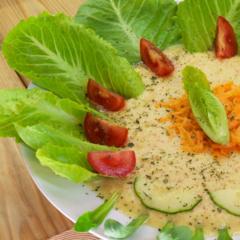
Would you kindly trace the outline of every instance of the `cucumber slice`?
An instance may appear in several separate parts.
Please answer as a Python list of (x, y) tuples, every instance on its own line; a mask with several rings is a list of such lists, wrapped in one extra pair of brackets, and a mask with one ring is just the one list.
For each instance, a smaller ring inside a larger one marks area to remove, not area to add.
[(191, 211), (195, 207), (201, 202), (202, 198), (196, 191), (192, 190), (185, 189), (167, 190), (163, 189), (161, 184), (157, 183), (152, 183), (150, 180), (143, 176), (135, 178), (134, 187), (136, 194), (140, 199), (141, 201), (147, 208), (159, 211), (160, 212), (170, 214), (174, 214), (182, 212)]
[(214, 203), (216, 205), (220, 208), (226, 211), (231, 214), (236, 216), (240, 216), (240, 189), (226, 189), (224, 190), (220, 190), (212, 192), (208, 192), (211, 199)]

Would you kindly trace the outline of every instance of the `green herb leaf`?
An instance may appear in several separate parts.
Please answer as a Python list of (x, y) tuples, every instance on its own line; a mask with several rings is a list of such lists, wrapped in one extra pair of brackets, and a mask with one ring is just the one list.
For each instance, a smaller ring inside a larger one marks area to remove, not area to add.
[(61, 99), (56, 96), (50, 92), (35, 88), (30, 90), (16, 89), (4, 89), (0, 90), (0, 136), (7, 137), (16, 137), (17, 135), (13, 123), (16, 123), (23, 126), (36, 124), (40, 122), (46, 122), (50, 125), (58, 124), (63, 126), (60, 128), (65, 128), (69, 130), (71, 128), (73, 133), (77, 136), (81, 135), (82, 129), (79, 125), (83, 123), (86, 113), (90, 112), (103, 118), (104, 118), (104, 115), (83, 104), (79, 104), (75, 102), (68, 99)]
[(124, 239), (129, 237), (135, 233), (138, 229), (139, 228), (148, 220), (149, 216), (149, 215), (144, 214), (139, 216), (135, 219), (132, 220), (129, 224), (125, 226), (113, 219), (107, 219), (104, 225), (104, 231), (105, 235), (111, 238), (118, 239)]
[(175, 20), (177, 5), (174, 0), (133, 0), (129, 1), (115, 0), (87, 0), (80, 8), (76, 16), (76, 22), (80, 23), (95, 30), (99, 35), (111, 43), (115, 48), (119, 50), (119, 54), (127, 58), (131, 63), (135, 63), (140, 60), (139, 47), (139, 41), (141, 37), (143, 37), (154, 42), (159, 47), (163, 49), (170, 45), (174, 44), (179, 41), (180, 35)]
[[(227, 114), (223, 105), (217, 97), (206, 87), (205, 80), (202, 74), (199, 74), (199, 70), (196, 70), (196, 74), (192, 74), (194, 69), (192, 68), (185, 68), (184, 71), (183, 80), (188, 93), (188, 96), (193, 113), (198, 123), (203, 130), (210, 139), (219, 144), (228, 144), (230, 136), (228, 126)], [(193, 78), (197, 78), (193, 80)]]
[(192, 240), (193, 235), (192, 231), (189, 227), (183, 226), (175, 226), (173, 223), (169, 222), (163, 227), (163, 228), (157, 237), (157, 240)]
[(98, 176), (98, 175), (90, 171), (90, 167), (86, 159), (86, 153), (79, 152), (79, 148), (71, 146), (67, 147), (60, 146), (49, 144), (37, 150), (36, 155), (41, 165), (45, 166), (51, 169), (55, 174), (66, 178), (74, 182), (78, 183), (88, 181)]
[(72, 132), (72, 129), (61, 129), (62, 125), (52, 126), (42, 123), (36, 125), (24, 127), (18, 124), (15, 124), (16, 131), (23, 142), (33, 149), (38, 149), (45, 145), (49, 143), (62, 146), (73, 146), (78, 147), (81, 152), (112, 150), (115, 148), (113, 148), (101, 145), (93, 144), (86, 141), (80, 137), (76, 137)]
[(3, 52), (9, 65), (16, 70), (29, 78), (37, 85), (53, 92), (59, 96), (69, 98), (79, 102), (85, 100), (87, 80), (90, 78), (94, 79), (105, 87), (128, 98), (137, 96), (145, 89), (139, 74), (135, 72), (126, 59), (118, 56), (115, 49), (105, 41), (97, 36), (93, 31), (75, 23), (72, 19), (62, 14), (54, 16), (45, 13), (35, 17), (31, 17), (26, 20), (20, 22), (8, 35), (4, 41), (3, 46)]
[(193, 236), (192, 230), (188, 227), (184, 226), (178, 226), (174, 227), (171, 231), (171, 234), (173, 238), (175, 238), (179, 240), (192, 240), (192, 236)]
[(204, 240), (204, 233), (202, 228), (197, 228), (195, 231), (194, 236), (193, 234), (192, 240)]
[(231, 23), (235, 29), (235, 33), (239, 33), (238, 39), (240, 39), (240, 24), (239, 20), (240, 10), (240, 0), (210, 0), (212, 1), (205, 0), (185, 0), (179, 4), (178, 11), (178, 22), (181, 29), (183, 40), (184, 45), (187, 50), (191, 52), (201, 52), (208, 51), (213, 46), (216, 33), (217, 20), (218, 16), (223, 16), (227, 18)]
[(164, 232), (160, 232), (157, 237), (157, 240), (179, 240), (176, 238), (172, 238), (174, 237), (170, 236), (172, 235)]
[(172, 222), (167, 222), (163, 227), (161, 231), (161, 232), (170, 233), (175, 226)]
[(218, 232), (218, 236), (217, 240), (233, 240), (233, 239), (230, 235), (227, 228), (223, 228), (225, 229), (220, 229)]
[(118, 193), (114, 193), (110, 198), (97, 208), (95, 210), (88, 212), (87, 212), (79, 217), (74, 227), (75, 231), (81, 232), (85, 232), (90, 230), (90, 229), (98, 227), (103, 221), (108, 214), (112, 209), (116, 203), (119, 197), (119, 195)]

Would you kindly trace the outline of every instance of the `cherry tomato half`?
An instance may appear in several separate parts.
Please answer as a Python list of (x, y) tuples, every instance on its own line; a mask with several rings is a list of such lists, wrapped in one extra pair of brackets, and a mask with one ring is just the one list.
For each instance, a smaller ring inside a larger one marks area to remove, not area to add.
[(135, 168), (136, 164), (136, 159), (135, 152), (133, 151), (129, 151), (111, 152), (105, 151), (107, 152), (92, 152), (88, 153), (88, 161), (89, 163), (96, 172), (106, 176), (115, 177), (125, 177), (131, 173)]
[(219, 18), (218, 16), (217, 29), (215, 45), (215, 51), (216, 57), (222, 59), (226, 58), (230, 58), (236, 55), (238, 51), (238, 46), (235, 33), (232, 26), (231, 25), (224, 17), (220, 16)]
[(84, 128), (85, 134), (88, 140), (93, 143), (98, 144), (110, 146), (121, 147), (123, 147), (127, 141), (128, 135), (128, 129), (126, 128), (111, 124), (110, 123), (106, 121), (96, 117), (92, 114), (88, 113), (85, 118), (84, 123)]
[(105, 109), (109, 111), (118, 111), (122, 109), (125, 105), (125, 99), (121, 96), (117, 94), (110, 91), (103, 87), (95, 81), (90, 79), (88, 82), (87, 91), (87, 95), (91, 102), (97, 105), (101, 106)]
[(162, 77), (170, 75), (174, 70), (174, 67), (172, 63), (167, 57), (164, 53), (162, 53), (160, 49), (155, 46), (154, 44), (147, 40), (143, 38), (140, 41), (140, 50), (141, 58), (144, 64), (152, 70), (157, 76)]

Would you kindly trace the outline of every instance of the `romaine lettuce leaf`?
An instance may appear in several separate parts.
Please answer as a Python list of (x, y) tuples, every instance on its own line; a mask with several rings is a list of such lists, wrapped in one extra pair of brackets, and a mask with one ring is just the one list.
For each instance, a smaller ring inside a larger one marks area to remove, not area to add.
[(154, 42), (159, 47), (163, 49), (170, 45), (174, 44), (179, 41), (180, 35), (174, 17), (176, 16), (177, 6), (176, 2), (173, 0), (133, 0), (129, 1), (119, 0), (87, 0), (80, 8), (75, 18), (76, 22), (80, 23), (95, 30), (95, 32), (108, 41), (117, 49), (120, 54), (128, 59), (131, 63), (135, 63), (140, 60), (139, 47), (139, 41), (141, 37), (143, 37)]
[(240, 11), (240, 0), (185, 0), (179, 4), (178, 11), (178, 21), (180, 28), (183, 40), (184, 45), (187, 50), (191, 52), (202, 52), (207, 51), (213, 46), (216, 33), (217, 20), (218, 16), (223, 16), (227, 18), (231, 23), (235, 29), (235, 32), (238, 33), (238, 38), (240, 41), (240, 23), (239, 19)]
[(204, 89), (211, 91), (209, 82), (204, 72), (197, 68), (192, 66), (186, 66), (183, 70), (183, 81), (185, 90), (188, 92), (191, 90), (192, 86), (197, 86)]
[(54, 93), (59, 96), (69, 98), (78, 102), (85, 99), (87, 82), (89, 78), (94, 79), (105, 87), (126, 97), (129, 98), (138, 96), (144, 90), (144, 86), (139, 74), (134, 70), (127, 60), (117, 55), (117, 51), (108, 43), (96, 35), (95, 32), (80, 25), (75, 23), (72, 19), (62, 14), (51, 16), (45, 12), (37, 17), (31, 17), (26, 20), (22, 21), (14, 28), (10, 32), (4, 41), (3, 46), (3, 53), (9, 65), (16, 70), (29, 78), (37, 85)]
[(40, 122), (44, 122), (50, 125), (61, 125), (61, 128), (72, 129), (72, 131), (76, 136), (80, 136), (82, 133), (82, 129), (80, 125), (82, 124), (84, 119), (87, 112), (91, 112), (101, 117), (104, 117), (104, 115), (96, 111), (85, 105), (77, 103), (71, 100), (67, 99), (61, 99), (56, 96), (50, 92), (35, 88), (30, 90), (18, 89), (4, 89), (0, 90), (0, 136), (16, 137), (17, 135), (13, 123), (16, 123), (24, 126), (36, 124)]
[(189, 93), (189, 99), (192, 110), (195, 117), (197, 121), (203, 130), (210, 139), (216, 143), (221, 144), (229, 144), (230, 136), (228, 126), (228, 122), (226, 112), (223, 105), (217, 97), (211, 92), (197, 87), (193, 87)]
[(81, 152), (98, 151), (111, 150), (115, 149), (106, 146), (94, 144), (90, 143), (79, 137), (74, 136), (71, 131), (64, 131), (60, 128), (61, 126), (54, 127), (43, 123), (40, 123), (40, 124), (29, 126), (24, 127), (18, 124), (14, 125), (19, 136), (23, 142), (33, 149), (38, 149), (47, 144), (50, 143), (57, 145), (64, 146), (73, 146), (78, 147)]
[(219, 144), (226, 144), (229, 142), (230, 138), (227, 115), (225, 109), (223, 105), (220, 101), (211, 91), (205, 74), (198, 69), (193, 67), (187, 66), (183, 71), (183, 81), (186, 89), (193, 114), (196, 120), (202, 129), (210, 139)]
[(40, 150), (46, 156), (47, 156), (52, 159), (54, 159), (63, 163), (72, 164), (78, 165), (89, 170), (93, 170), (92, 169), (87, 160), (87, 153), (85, 152), (81, 152), (78, 147), (74, 146), (66, 146), (66, 147), (59, 145), (55, 145), (50, 143), (45, 145), (41, 148), (37, 150)]
[(98, 176), (98, 175), (90, 171), (90, 167), (87, 162), (85, 153), (80, 152), (78, 148), (72, 146), (66, 147), (48, 144), (37, 150), (36, 155), (41, 165), (45, 166), (49, 168), (57, 175), (59, 175), (77, 183), (82, 182), (88, 181)]

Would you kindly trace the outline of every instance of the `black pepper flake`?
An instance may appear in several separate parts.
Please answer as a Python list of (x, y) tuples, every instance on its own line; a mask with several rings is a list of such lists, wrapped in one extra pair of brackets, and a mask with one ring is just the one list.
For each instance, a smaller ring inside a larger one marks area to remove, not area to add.
[(218, 213), (221, 213), (222, 211), (222, 209), (218, 208), (217, 209)]
[(168, 182), (168, 179), (164, 179), (163, 182), (165, 184), (169, 183)]
[(101, 198), (99, 199), (104, 199), (104, 197), (100, 194), (97, 195), (97, 197)]
[(100, 188), (100, 186), (98, 186), (93, 190), (97, 192)]
[(156, 76), (152, 76), (151, 79), (152, 80), (154, 81), (158, 78)]
[(128, 143), (128, 147), (132, 148), (133, 146), (134, 148), (134, 143)]

